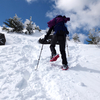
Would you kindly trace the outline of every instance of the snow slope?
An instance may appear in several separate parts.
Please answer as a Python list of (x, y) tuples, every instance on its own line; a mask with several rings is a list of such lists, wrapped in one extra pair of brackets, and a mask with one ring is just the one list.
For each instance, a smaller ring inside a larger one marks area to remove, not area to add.
[[(61, 58), (60, 58), (55, 62), (49, 62), (50, 54), (49, 45), (44, 45), (40, 61), (38, 70), (36, 71), (35, 69), (42, 45), (37, 42), (39, 38), (43, 35), (44, 31), (43, 30), (40, 34), (37, 30), (32, 36), (26, 35), (8, 33), (4, 32), (0, 29), (0, 32), (4, 33), (6, 36), (7, 41), (5, 46), (0, 46), (0, 100), (100, 100), (100, 48), (94, 45), (78, 44), (68, 41), (69, 51), (69, 55), (68, 60), (70, 69), (66, 71), (61, 70)], [(59, 53), (59, 47), (57, 44), (56, 48), (58, 53)], [(67, 52), (67, 47), (66, 49), (66, 54)]]

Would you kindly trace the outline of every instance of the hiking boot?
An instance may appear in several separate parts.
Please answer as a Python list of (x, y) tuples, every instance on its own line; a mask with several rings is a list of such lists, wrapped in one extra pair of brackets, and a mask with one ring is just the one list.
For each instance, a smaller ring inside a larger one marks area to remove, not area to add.
[(69, 66), (68, 68), (68, 65), (63, 64), (62, 69), (63, 70), (68, 70)]
[(51, 59), (59, 54), (52, 54), (50, 58)]

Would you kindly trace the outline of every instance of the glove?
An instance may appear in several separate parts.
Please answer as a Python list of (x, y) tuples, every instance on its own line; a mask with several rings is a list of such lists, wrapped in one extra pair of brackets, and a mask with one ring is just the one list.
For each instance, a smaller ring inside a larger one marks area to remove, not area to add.
[(43, 44), (45, 43), (47, 39), (47, 35), (45, 35), (44, 38), (41, 39), (40, 37), (39, 42)]

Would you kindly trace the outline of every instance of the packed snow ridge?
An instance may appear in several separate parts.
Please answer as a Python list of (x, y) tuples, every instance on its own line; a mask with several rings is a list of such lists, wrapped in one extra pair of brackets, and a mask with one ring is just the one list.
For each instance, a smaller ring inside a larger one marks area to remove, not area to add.
[[(32, 35), (23, 35), (15, 33), (7, 33), (3, 31), (0, 28), (0, 32), (5, 34), (6, 38), (6, 43), (4, 46), (0, 46), (0, 100), (100, 100), (100, 48), (95, 45), (88, 45), (79, 43), (75, 43), (67, 40), (69, 53), (69, 57), (67, 56), (68, 61), (69, 65), (69, 68), (66, 72), (61, 69), (62, 64), (61, 63), (61, 57), (55, 62), (49, 62), (51, 53), (50, 52), (49, 45), (44, 45), (43, 48), (38, 68), (39, 69), (35, 70), (35, 67), (37, 64), (40, 53), (40, 51), (42, 46), (43, 45), (38, 43), (38, 39), (43, 36), (44, 33), (45, 35), (45, 31), (40, 31), (42, 32), (34, 31), (36, 32)], [(57, 51), (60, 55), (59, 49), (59, 45), (57, 45), (56, 48)], [(67, 53), (67, 46), (66, 48), (66, 55)]]

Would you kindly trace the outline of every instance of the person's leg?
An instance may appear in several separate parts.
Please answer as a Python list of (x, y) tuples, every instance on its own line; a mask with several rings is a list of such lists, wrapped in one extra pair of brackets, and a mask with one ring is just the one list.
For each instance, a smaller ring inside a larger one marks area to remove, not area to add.
[(57, 40), (57, 36), (55, 35), (53, 35), (51, 42), (50, 48), (51, 52), (51, 56), (52, 54), (51, 58), (54, 56), (52, 55), (56, 55), (56, 53), (55, 47)]
[(58, 39), (60, 50), (62, 60), (62, 64), (67, 65), (68, 64), (66, 56), (65, 48), (66, 38), (65, 36), (59, 36)]

